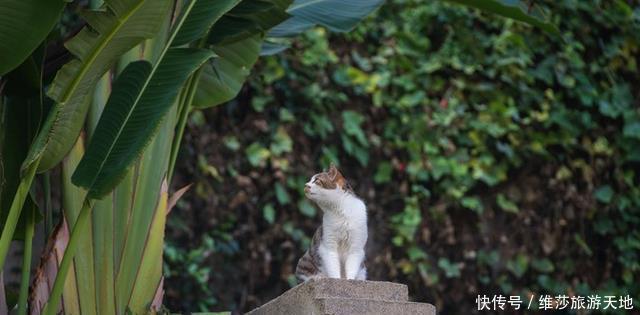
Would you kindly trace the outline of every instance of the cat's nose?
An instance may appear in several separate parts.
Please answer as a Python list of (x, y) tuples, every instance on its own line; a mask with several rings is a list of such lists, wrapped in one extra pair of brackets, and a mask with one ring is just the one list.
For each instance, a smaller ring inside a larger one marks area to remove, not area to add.
[(311, 186), (309, 184), (305, 184), (304, 191), (305, 193), (309, 193)]

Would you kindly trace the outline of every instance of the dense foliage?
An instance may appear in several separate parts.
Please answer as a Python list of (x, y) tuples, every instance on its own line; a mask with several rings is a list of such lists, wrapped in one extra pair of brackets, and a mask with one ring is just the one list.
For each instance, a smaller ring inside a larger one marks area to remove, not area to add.
[[(49, 0), (46, 7), (38, 0), (5, 0), (0, 6), (0, 196), (0, 263), (4, 270), (19, 273), (19, 280), (8, 278), (7, 294), (0, 274), (0, 313), (35, 314), (139, 314), (157, 311), (162, 305), (164, 287), (162, 263), (166, 217), (182, 190), (169, 194), (168, 190), (187, 119), (194, 108), (201, 109), (221, 104), (236, 97), (261, 51), (277, 52), (285, 48), (287, 39), (319, 24), (337, 31), (348, 31), (381, 4), (383, 0), (357, 0), (346, 2), (327, 0), (102, 0), (76, 1), (67, 5), (64, 0)], [(512, 8), (506, 15), (549, 29), (552, 25)], [(33, 239), (48, 239), (42, 251), (40, 262), (32, 277), (32, 253), (41, 251), (33, 246)], [(44, 215), (45, 230), (35, 229), (41, 209)], [(7, 258), (13, 239), (23, 248)], [(501, 9), (494, 0), (483, 0), (494, 5), (486, 10)], [(18, 259), (22, 260), (21, 268), (11, 268)]]
[(443, 314), (474, 310), (477, 294), (535, 295), (546, 294), (602, 294), (640, 296), (640, 126), (638, 57), (640, 53), (640, 3), (630, 0), (604, 1), (561, 0), (541, 2), (563, 34), (564, 42), (526, 25), (441, 2), (421, 0), (391, 0), (352, 33), (336, 35), (315, 27), (283, 54), (262, 59), (241, 96), (222, 106), (192, 115), (176, 181), (196, 184), (170, 215), (166, 253), (167, 296), (170, 309), (251, 309), (294, 285), (293, 271), (322, 215), (302, 195), (305, 180), (331, 161), (337, 162), (370, 209), (369, 278), (407, 283), (414, 300), (434, 303)]

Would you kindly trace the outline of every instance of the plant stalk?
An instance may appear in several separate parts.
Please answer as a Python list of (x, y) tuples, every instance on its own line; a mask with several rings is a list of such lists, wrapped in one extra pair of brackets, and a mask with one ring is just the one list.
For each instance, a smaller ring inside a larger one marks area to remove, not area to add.
[(55, 279), (54, 284), (43, 312), (44, 315), (52, 315), (56, 314), (61, 298), (62, 292), (67, 276), (69, 269), (79, 245), (79, 241), (82, 236), (80, 234), (86, 227), (90, 220), (93, 206), (93, 201), (87, 198), (84, 202), (81, 210), (73, 227), (71, 234)]
[[(196, 93), (201, 73), (205, 65), (202, 65), (199, 69), (195, 71), (186, 83), (187, 89), (182, 91), (187, 95), (181, 95), (179, 106), (179, 119), (177, 124), (171, 149), (171, 155), (167, 175), (169, 186), (171, 183), (172, 177), (184, 130), (186, 126), (187, 119), (191, 110), (191, 106)], [(206, 39), (208, 38), (208, 33), (195, 45), (198, 47), (204, 47), (206, 43)]]
[(30, 207), (27, 219), (24, 238), (24, 246), (23, 261), (21, 275), (20, 289), (18, 303), (18, 315), (26, 315), (28, 307), (27, 302), (29, 292), (29, 284), (31, 267), (33, 238), (34, 234), (35, 216), (33, 207)]
[(171, 183), (173, 173), (177, 157), (189, 114), (191, 110), (191, 105), (196, 94), (199, 81), (200, 74), (202, 70), (202, 65), (191, 77), (187, 83), (186, 96), (181, 102), (179, 109), (179, 118), (177, 123), (173, 141), (171, 148), (171, 153), (168, 171), (167, 173), (168, 183)]
[(33, 180), (40, 160), (38, 158), (30, 167), (27, 171), (25, 176), (22, 178), (14, 196), (0, 239), (0, 269), (4, 266), (5, 261), (9, 248), (12, 239), (25, 201), (28, 196), (30, 189)]
[(49, 235), (53, 229), (53, 216), (51, 200), (51, 189), (50, 172), (46, 172), (43, 177), (43, 181), (45, 204), (45, 210), (44, 223), (45, 235)]

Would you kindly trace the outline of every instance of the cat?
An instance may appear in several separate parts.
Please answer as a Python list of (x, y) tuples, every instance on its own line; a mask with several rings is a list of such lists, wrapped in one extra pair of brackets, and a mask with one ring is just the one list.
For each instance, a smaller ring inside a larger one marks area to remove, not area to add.
[(310, 247), (299, 260), (295, 272), (297, 278), (301, 281), (324, 277), (362, 280), (366, 280), (365, 253), (365, 245), (368, 237), (367, 226), (367, 211), (364, 202), (355, 195), (353, 191), (337, 168), (332, 164), (327, 171), (314, 175), (305, 185), (304, 191), (307, 198), (314, 202), (323, 212), (323, 223), (316, 231), (311, 241)]

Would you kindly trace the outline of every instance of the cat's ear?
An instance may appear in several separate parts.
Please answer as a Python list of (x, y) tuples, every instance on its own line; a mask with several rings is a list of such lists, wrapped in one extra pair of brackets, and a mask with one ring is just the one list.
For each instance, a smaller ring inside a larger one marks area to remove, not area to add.
[(330, 163), (329, 170), (328, 168), (327, 173), (332, 180), (334, 180), (339, 172), (335, 165), (336, 164)]
[(345, 186), (346, 182), (345, 178), (343, 176), (334, 164), (332, 163), (330, 166), (329, 171), (328, 173), (333, 182), (337, 184), (338, 186), (343, 187)]

